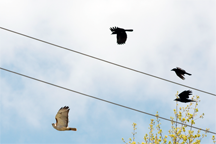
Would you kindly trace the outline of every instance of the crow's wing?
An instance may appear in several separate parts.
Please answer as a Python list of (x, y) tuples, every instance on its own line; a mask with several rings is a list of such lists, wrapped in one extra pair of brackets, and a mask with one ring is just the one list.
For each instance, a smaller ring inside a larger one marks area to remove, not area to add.
[(176, 72), (176, 75), (180, 77), (180, 78), (184, 80), (185, 79), (183, 75), (184, 74), (182, 74), (178, 72)]
[(112, 27), (109, 29), (113, 32), (117, 30), (117, 27)]
[(182, 73), (185, 74), (187, 72), (185, 70), (179, 67), (177, 67), (177, 70)]
[(179, 67), (175, 67), (178, 69), (182, 71), (186, 71), (185, 70)]
[(113, 32), (125, 31), (124, 30), (124, 29), (117, 27), (112, 27), (109, 29)]
[(124, 44), (126, 42), (127, 38), (127, 34), (123, 31), (123, 32), (117, 34), (117, 43), (120, 44)]
[(190, 97), (188, 96), (192, 94), (192, 91), (188, 90), (187, 91), (183, 91), (183, 92), (179, 94), (179, 97), (182, 99), (186, 99)]

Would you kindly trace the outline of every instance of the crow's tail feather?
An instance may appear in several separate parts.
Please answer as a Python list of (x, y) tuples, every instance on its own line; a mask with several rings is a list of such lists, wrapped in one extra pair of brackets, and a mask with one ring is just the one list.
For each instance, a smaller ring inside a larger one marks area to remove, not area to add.
[(186, 73), (184, 74), (191, 75), (190, 73)]
[(134, 30), (132, 29), (127, 29), (124, 31), (128, 31), (132, 32)]

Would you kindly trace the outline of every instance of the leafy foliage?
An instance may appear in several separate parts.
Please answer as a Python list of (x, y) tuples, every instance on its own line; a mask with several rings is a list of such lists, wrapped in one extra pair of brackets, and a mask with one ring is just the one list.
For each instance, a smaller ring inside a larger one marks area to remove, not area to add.
[[(166, 144), (166, 143), (170, 144), (174, 143), (175, 144), (186, 144), (184, 143), (193, 144), (197, 144), (201, 143), (202, 139), (207, 136), (209, 129), (206, 129), (206, 130), (202, 135), (200, 130), (194, 131), (192, 126), (195, 125), (195, 121), (200, 118), (204, 118), (204, 113), (199, 116), (197, 116), (198, 110), (198, 102), (200, 102), (199, 97), (200, 96), (196, 96), (191, 97), (197, 101), (193, 109), (192, 107), (194, 103), (189, 104), (185, 107), (179, 107), (178, 109), (178, 102), (176, 102), (176, 109), (174, 109), (175, 120), (174, 122), (174, 117), (170, 117), (172, 121), (171, 122), (171, 128), (168, 132), (168, 134), (163, 136), (163, 132), (161, 128), (161, 125), (158, 113), (157, 111), (156, 116), (156, 120), (152, 119), (149, 125), (149, 133), (144, 135), (144, 142), (139, 143), (138, 141), (137, 144)], [(132, 123), (133, 129), (133, 133), (132, 131), (133, 137), (133, 141), (130, 137), (128, 142), (126, 142), (122, 137), (122, 141), (127, 144), (136, 144), (135, 138), (136, 132), (136, 123)], [(212, 137), (213, 143), (216, 143), (214, 134)], [(156, 126), (157, 133), (153, 133), (154, 131), (154, 127)], [(179, 121), (183, 124), (178, 124), (175, 122)], [(176, 97), (179, 96), (177, 92)], [(190, 127), (186, 126), (190, 124)], [(169, 141), (166, 139), (170, 139)]]

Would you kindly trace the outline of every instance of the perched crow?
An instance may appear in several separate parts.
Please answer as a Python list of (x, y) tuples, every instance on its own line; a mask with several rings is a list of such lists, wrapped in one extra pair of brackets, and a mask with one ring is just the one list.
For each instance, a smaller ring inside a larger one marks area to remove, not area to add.
[(128, 31), (132, 32), (134, 30), (130, 29), (126, 30), (121, 28), (115, 27), (111, 27), (110, 29), (112, 32), (112, 34), (117, 34), (117, 43), (120, 44), (124, 44), (126, 42), (127, 36), (126, 32), (124, 31)]
[(182, 80), (186, 79), (184, 77), (184, 74), (190, 75), (192, 75), (188, 73), (184, 70), (178, 67), (176, 68), (174, 68), (170, 71), (175, 71), (176, 75), (179, 76)]
[(189, 99), (189, 95), (192, 95), (192, 91), (190, 90), (186, 90), (188, 91), (184, 91), (178, 95), (180, 97), (178, 98), (177, 98), (173, 101), (178, 101), (186, 103), (189, 102), (196, 102), (196, 101)]

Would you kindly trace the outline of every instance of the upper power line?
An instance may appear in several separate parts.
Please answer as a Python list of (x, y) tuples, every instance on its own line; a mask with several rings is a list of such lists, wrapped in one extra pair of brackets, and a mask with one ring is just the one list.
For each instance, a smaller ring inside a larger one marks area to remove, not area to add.
[(55, 44), (39, 39), (23, 34), (18, 32), (14, 31), (1, 27), (0, 28), (2, 29), (10, 32), (15, 33), (19, 35), (21, 35), (25, 37), (29, 37), (28, 38), (36, 40), (47, 44), (52, 45), (56, 47), (57, 47), (73, 52), (86, 56), (91, 58), (96, 59), (100, 61), (102, 61), (113, 65), (127, 69), (135, 72), (150, 76), (158, 79), (172, 83), (178, 85), (189, 88), (195, 90), (211, 95), (216, 96), (216, 94), (205, 91), (195, 88), (185, 85), (172, 81), (156, 76), (150, 74), (137, 70), (121, 65), (115, 63), (99, 58), (83, 53), (77, 51), (61, 46)]
[(122, 107), (128, 109), (141, 113), (146, 114), (151, 116), (160, 118), (161, 119), (173, 122), (180, 124), (185, 125), (189, 127), (192, 127), (199, 130), (206, 131), (213, 134), (216, 134), (216, 132), (214, 132), (207, 130), (196, 127), (189, 125), (179, 122), (175, 121), (159, 116), (139, 110), (126, 106), (116, 103), (103, 99), (93, 96), (83, 93), (67, 88), (51, 83), (38, 79), (32, 77), (16, 72), (0, 67), (0, 69), (5, 71), (19, 75), (24, 77), (38, 81), (46, 84), (51, 85), (55, 87), (56, 87), (69, 91), (82, 95), (95, 99), (106, 102), (107, 103), (108, 103)]

